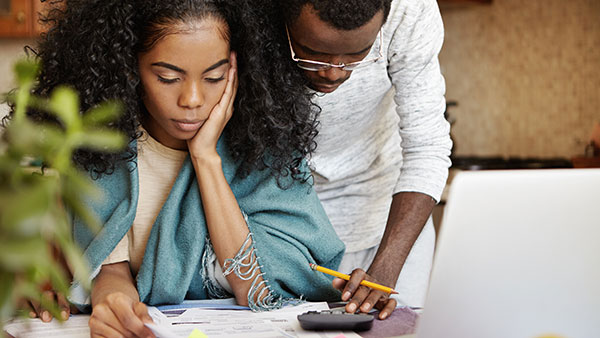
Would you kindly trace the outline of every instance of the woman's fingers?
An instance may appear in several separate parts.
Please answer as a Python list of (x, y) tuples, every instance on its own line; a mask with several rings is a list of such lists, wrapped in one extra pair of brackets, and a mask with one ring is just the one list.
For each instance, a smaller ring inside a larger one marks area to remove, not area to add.
[[(115, 337), (115, 338), (126, 337), (119, 332), (113, 328), (104, 323), (100, 322), (96, 324), (92, 324), (92, 320), (91, 318), (89, 323), (90, 327), (90, 337), (93, 338), (102, 338)], [(92, 325), (94, 325), (94, 329), (92, 331)]]
[[(115, 313), (113, 307), (106, 303), (102, 303), (94, 306), (92, 314), (90, 318), (89, 325), (91, 334), (104, 335), (103, 332), (107, 331), (106, 326), (107, 326), (113, 331), (118, 333), (120, 337), (134, 337), (134, 334), (129, 330), (127, 328), (126, 324), (121, 322)], [(133, 316), (133, 311), (131, 311), (131, 316)]]
[(235, 52), (232, 51), (230, 55), (230, 67), (228, 72), (227, 83), (226, 87), (224, 91), (218, 104), (213, 108), (213, 112), (211, 112), (211, 117), (214, 115), (222, 118), (221, 123), (221, 127), (223, 128), (232, 116), (233, 108), (233, 104), (235, 100), (235, 95), (237, 92), (237, 61)]
[[(56, 293), (50, 290), (42, 292), (42, 297), (48, 302), (56, 302), (59, 308), (60, 314), (62, 320), (67, 320), (70, 315), (70, 305), (65, 296), (61, 293)], [(28, 302), (30, 306), (25, 306), (30, 308), (29, 317), (34, 318), (38, 317), (44, 322), (50, 322), (53, 317), (51, 313), (46, 309), (42, 306), (41, 302), (33, 300)]]
[[(153, 323), (153, 321), (148, 312), (147, 308), (145, 304), (141, 302), (139, 302), (134, 305), (134, 312), (140, 320), (144, 323)], [(155, 337), (151, 330), (147, 327), (144, 324), (144, 329), (142, 333), (141, 337), (149, 337), (153, 338)]]
[(90, 337), (131, 337), (131, 335), (123, 334), (122, 329), (119, 329), (119, 325), (115, 325), (115, 322), (118, 322), (116, 318), (112, 312), (108, 307), (103, 307), (101, 304), (95, 307), (88, 323), (90, 330)]
[(231, 87), (227, 89), (231, 89), (230, 93), (229, 101), (227, 107), (226, 114), (227, 114), (226, 118), (227, 122), (231, 117), (233, 113), (233, 106), (235, 101), (235, 97), (237, 93), (238, 85), (237, 61), (237, 60), (236, 53), (232, 51), (230, 59), (231, 65), (229, 76), (228, 87), (231, 82)]
[(59, 308), (62, 320), (66, 320), (69, 318), (70, 314), (70, 305), (66, 298), (63, 294), (59, 292), (59, 293), (56, 294), (56, 298)]
[(110, 305), (112, 309), (119, 321), (121, 325), (134, 334), (135, 337), (154, 337), (151, 332), (144, 324), (143, 319), (152, 322), (148, 315), (146, 306), (140, 302), (131, 303), (129, 298), (126, 299), (122, 297), (117, 299), (114, 306)]
[[(35, 301), (36, 300), (31, 300), (30, 302), (35, 312), (40, 319), (44, 322), (50, 322), (53, 318), (50, 312), (42, 306), (41, 302)], [(42, 293), (42, 297), (45, 301), (50, 302), (54, 302), (55, 300), (55, 294), (53, 291), (47, 290)]]
[(201, 157), (202, 153), (213, 152), (216, 150), (216, 145), (226, 125), (230, 119), (233, 113), (233, 108), (237, 91), (238, 80), (237, 71), (237, 61), (235, 52), (232, 51), (230, 55), (230, 67), (227, 76), (227, 83), (218, 103), (213, 107), (207, 120), (203, 126), (191, 140), (188, 140), (188, 147), (191, 154), (195, 157)]
[(31, 318), (34, 318), (38, 317), (36, 312), (31, 302), (25, 298), (21, 298), (17, 303), (17, 309), (20, 309), (24, 313)]
[(143, 323), (153, 323), (153, 321), (148, 312), (147, 308), (145, 304), (141, 302), (137, 302), (139, 303), (134, 304), (133, 310), (137, 317), (141, 319)]

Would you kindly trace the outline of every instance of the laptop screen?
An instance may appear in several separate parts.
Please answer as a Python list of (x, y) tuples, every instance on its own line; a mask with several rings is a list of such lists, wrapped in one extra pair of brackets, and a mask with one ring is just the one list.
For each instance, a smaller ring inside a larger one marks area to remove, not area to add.
[(461, 172), (453, 180), (443, 218), (425, 308), (417, 327), (417, 338), (451, 338), (484, 337), (488, 338), (527, 337), (537, 338), (546, 337), (600, 337), (600, 169), (552, 169), (548, 170), (516, 170)]

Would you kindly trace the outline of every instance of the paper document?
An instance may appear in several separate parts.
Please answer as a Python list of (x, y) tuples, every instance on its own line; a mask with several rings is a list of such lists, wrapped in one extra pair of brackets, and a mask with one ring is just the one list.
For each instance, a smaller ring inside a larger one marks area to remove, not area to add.
[[(352, 331), (328, 331), (315, 332), (302, 330), (296, 316), (307, 311), (329, 310), (327, 303), (323, 302), (316, 303), (308, 302), (296, 306), (290, 306), (277, 310), (262, 312), (252, 312), (248, 310), (215, 309), (199, 308), (187, 308), (183, 309), (171, 308), (163, 312), (169, 319), (172, 333), (176, 336), (184, 338), (189, 336), (194, 330), (198, 330), (207, 337), (250, 337), (284, 337), (311, 337), (320, 338), (335, 337), (342, 334), (346, 337), (361, 337)], [(161, 328), (165, 328), (165, 324)]]
[[(160, 310), (154, 307), (148, 307), (149, 314), (155, 323), (146, 325), (160, 338), (188, 338), (193, 331), (195, 337), (250, 337), (263, 337), (332, 338), (342, 335), (348, 338), (361, 336), (351, 331), (321, 331), (317, 332), (302, 330), (296, 316), (307, 311), (316, 311), (329, 309), (326, 302), (308, 302), (295, 306), (290, 306), (277, 310), (265, 312), (254, 312), (244, 309), (232, 310), (232, 304), (221, 304), (208, 302), (202, 307), (190, 307), (189, 303), (184, 303), (180, 308), (173, 306)], [(14, 337), (25, 338), (51, 337), (78, 338), (88, 338), (90, 334), (88, 324), (90, 315), (73, 315), (66, 321), (61, 323), (54, 319), (51, 323), (45, 323), (38, 319), (17, 319), (5, 324), (5, 330)]]
[(90, 315), (71, 315), (69, 319), (62, 323), (55, 319), (48, 323), (44, 323), (39, 318), (31, 319), (15, 319), (5, 324), (4, 328), (6, 332), (14, 337), (23, 338), (37, 338), (41, 337), (48, 338), (52, 337), (69, 338), (90, 338), (90, 332), (88, 324)]

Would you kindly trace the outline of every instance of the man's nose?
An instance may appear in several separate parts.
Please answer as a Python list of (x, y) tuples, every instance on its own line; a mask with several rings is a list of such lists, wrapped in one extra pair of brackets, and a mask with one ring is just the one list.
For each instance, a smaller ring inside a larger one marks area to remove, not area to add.
[(319, 71), (319, 75), (323, 78), (327, 79), (330, 82), (337, 82), (347, 76), (348, 71), (341, 69), (343, 68), (335, 67), (331, 67), (328, 69)]
[(179, 106), (187, 108), (192, 109), (200, 107), (204, 104), (204, 97), (203, 97), (201, 84), (196, 81), (189, 81), (184, 83), (178, 102)]

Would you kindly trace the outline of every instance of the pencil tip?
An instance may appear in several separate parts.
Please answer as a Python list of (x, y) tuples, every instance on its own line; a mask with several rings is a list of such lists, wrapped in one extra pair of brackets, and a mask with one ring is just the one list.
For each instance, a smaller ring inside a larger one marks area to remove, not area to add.
[(315, 268), (315, 264), (313, 263), (309, 263), (310, 268), (314, 270)]
[(392, 291), (389, 293), (394, 294), (398, 294), (398, 292), (394, 290), (390, 290)]

